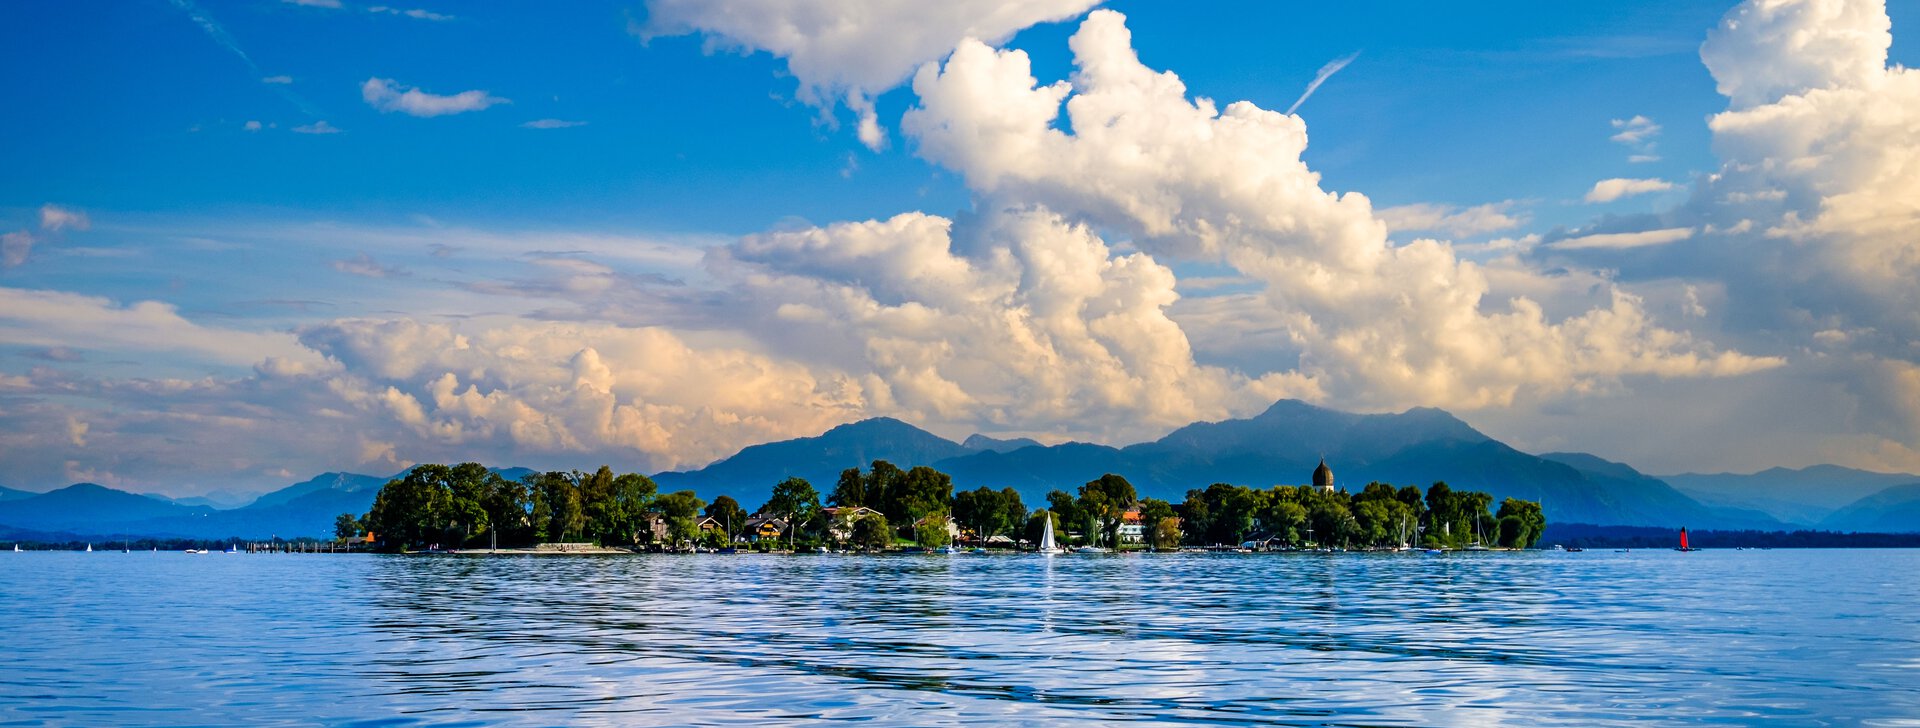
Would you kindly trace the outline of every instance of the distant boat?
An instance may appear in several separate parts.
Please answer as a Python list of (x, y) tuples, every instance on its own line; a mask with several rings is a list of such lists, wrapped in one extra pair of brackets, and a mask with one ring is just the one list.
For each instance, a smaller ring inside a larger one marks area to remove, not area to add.
[(939, 549), (938, 553), (947, 554), (958, 554), (963, 552), (959, 548), (952, 545), (948, 545)]
[(975, 547), (970, 550), (970, 553), (977, 554), (986, 554), (990, 552), (984, 547)]
[(1424, 550), (1424, 553), (1430, 555), (1440, 555), (1445, 553), (1444, 550), (1436, 548), (1429, 548)]
[(16, 553), (23, 552), (19, 545), (17, 543), (13, 545), (12, 551)]
[(1104, 548), (1095, 546), (1082, 546), (1073, 550), (1077, 553), (1093, 554), (1108, 553), (1108, 550)]
[(229, 546), (225, 549), (224, 553), (230, 554), (234, 554), (239, 553), (237, 546), (233, 544), (229, 544)]
[(1037, 551), (1043, 554), (1055, 554), (1062, 553), (1062, 549), (1056, 544), (1050, 511), (1043, 510), (1043, 533)]
[(86, 546), (85, 551), (89, 553), (93, 552), (93, 550), (90, 543), (89, 542)]
[(1564, 551), (1572, 553), (1584, 552), (1585, 550), (1583, 547), (1573, 546), (1571, 547), (1566, 547)]
[(1689, 544), (1688, 531), (1685, 527), (1681, 527), (1679, 534), (1679, 547), (1674, 550), (1684, 552), (1696, 551), (1700, 549), (1691, 548)]

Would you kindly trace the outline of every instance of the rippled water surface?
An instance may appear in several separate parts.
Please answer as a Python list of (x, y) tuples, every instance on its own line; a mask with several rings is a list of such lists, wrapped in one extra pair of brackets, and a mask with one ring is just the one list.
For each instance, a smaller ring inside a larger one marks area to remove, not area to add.
[(1407, 555), (829, 556), (427, 557), (104, 553), (0, 553), (0, 725), (553, 724), (752, 723), (858, 720), (913, 725), (1066, 722), (1590, 725), (1605, 722), (1856, 724), (1920, 725), (1920, 551), (1767, 551)]

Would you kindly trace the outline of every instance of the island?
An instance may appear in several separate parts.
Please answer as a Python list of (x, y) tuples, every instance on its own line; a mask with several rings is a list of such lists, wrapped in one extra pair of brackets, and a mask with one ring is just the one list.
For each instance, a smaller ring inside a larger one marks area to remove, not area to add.
[(878, 459), (865, 468), (846, 468), (826, 495), (804, 478), (788, 478), (774, 484), (767, 500), (751, 513), (729, 495), (706, 500), (690, 489), (663, 493), (645, 474), (547, 470), (512, 480), (477, 463), (419, 465), (381, 487), (368, 513), (336, 518), (335, 537), (375, 550), (396, 552), (574, 554), (759, 550), (859, 552), (948, 549), (963, 544), (979, 550), (1030, 550), (1050, 524), (1062, 544), (1091, 550), (1167, 552), (1188, 549), (1275, 551), (1485, 550), (1534, 548), (1547, 525), (1540, 503), (1510, 498), (1494, 509), (1492, 495), (1455, 489), (1440, 481), (1423, 489), (1371, 481), (1355, 493), (1336, 485), (1331, 468), (1322, 460), (1307, 484), (1260, 488), (1224, 483), (1188, 490), (1180, 503), (1140, 495), (1124, 476), (1108, 473), (1069, 491), (1047, 492), (1044, 507), (1029, 509), (1016, 489), (983, 487), (955, 493), (950, 475), (923, 465), (905, 469)]

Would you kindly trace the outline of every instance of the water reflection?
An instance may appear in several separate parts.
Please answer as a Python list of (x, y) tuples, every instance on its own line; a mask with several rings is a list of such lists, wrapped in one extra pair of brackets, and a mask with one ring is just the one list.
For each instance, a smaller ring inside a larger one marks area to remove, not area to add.
[(0, 655), (0, 723), (269, 723), (684, 724), (860, 719), (921, 725), (1064, 721), (1429, 724), (1439, 722), (1559, 724), (1654, 721), (1749, 723), (1759, 720), (1858, 722), (1920, 715), (1914, 648), (1920, 646), (1919, 587), (1886, 574), (1911, 573), (1920, 553), (1778, 551), (1622, 554), (1023, 556), (689, 556), (453, 558), (329, 556), (27, 555), (0, 572), (0, 597), (20, 606), (0, 630), (10, 654)]

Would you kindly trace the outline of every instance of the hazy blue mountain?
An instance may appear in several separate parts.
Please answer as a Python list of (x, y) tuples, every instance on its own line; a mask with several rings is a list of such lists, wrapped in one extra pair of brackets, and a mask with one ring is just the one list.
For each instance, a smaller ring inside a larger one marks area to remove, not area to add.
[(987, 486), (997, 489), (1011, 487), (1021, 492), (1023, 501), (1031, 507), (1042, 502), (1047, 491), (1056, 487), (1070, 490), (1107, 472), (1129, 473), (1134, 471), (1133, 463), (1120, 449), (1096, 444), (1071, 442), (1053, 446), (1030, 447), (1008, 452), (985, 451), (939, 461), (930, 465), (953, 477), (956, 490)]
[(1620, 508), (1637, 508), (1639, 520), (1678, 526), (1687, 526), (1699, 528), (1773, 530), (1784, 528), (1788, 525), (1761, 511), (1708, 505), (1691, 498), (1659, 479), (1642, 473), (1628, 465), (1585, 453), (1545, 453), (1541, 458), (1564, 464), (1579, 470), (1602, 491), (1613, 495)]
[(963, 447), (978, 451), (1009, 452), (1028, 447), (1038, 447), (1042, 444), (1030, 438), (1019, 438), (1001, 439), (979, 434), (973, 434), (961, 443)]
[(750, 446), (735, 455), (698, 470), (661, 472), (653, 477), (662, 492), (692, 488), (708, 501), (719, 494), (731, 495), (751, 510), (765, 501), (773, 484), (792, 476), (806, 478), (824, 497), (832, 488), (840, 472), (848, 467), (865, 466), (874, 460), (886, 460), (902, 467), (931, 464), (940, 460), (973, 453), (971, 449), (895, 419), (876, 418), (834, 427), (821, 435)]
[(100, 529), (141, 520), (168, 517), (193, 517), (215, 512), (210, 508), (199, 506), (185, 506), (150, 497), (117, 490), (91, 483), (79, 483), (42, 494), (0, 502), (0, 523), (20, 529), (46, 531), (107, 532)]
[(1031, 505), (1040, 502), (1049, 489), (1072, 490), (1108, 471), (1126, 476), (1142, 495), (1179, 501), (1187, 490), (1221, 482), (1260, 487), (1307, 483), (1322, 456), (1330, 463), (1339, 485), (1355, 492), (1371, 480), (1424, 487), (1443, 479), (1453, 486), (1543, 502), (1551, 521), (1605, 524), (1731, 526), (1754, 527), (1766, 517), (1710, 509), (1659, 481), (1622, 466), (1580, 462), (1580, 467), (1525, 453), (1492, 439), (1444, 411), (1422, 407), (1396, 414), (1355, 415), (1284, 399), (1253, 418), (1187, 425), (1156, 441), (1119, 448), (1083, 443), (1025, 447), (1009, 451), (956, 444), (894, 419), (873, 420), (839, 427), (821, 436), (755, 446), (700, 470), (658, 474), (662, 489), (695, 488), (706, 497), (726, 492), (751, 507), (765, 500), (772, 484), (792, 474), (808, 478), (824, 495), (840, 470), (882, 458), (902, 467), (930, 465), (952, 475), (957, 489), (1015, 487)]
[(158, 493), (145, 493), (141, 495), (185, 506), (204, 506), (217, 509), (230, 509), (243, 507), (258, 498), (258, 494), (245, 494), (224, 490), (215, 490), (199, 496), (173, 497)]
[(0, 486), (0, 502), (23, 499), (35, 496), (40, 494), (27, 491), (19, 490)]
[(1680, 491), (1711, 505), (1759, 510), (1787, 523), (1806, 526), (1818, 525), (1837, 510), (1891, 487), (1920, 481), (1920, 475), (1866, 471), (1832, 465), (1819, 465), (1800, 469), (1774, 468), (1751, 474), (1688, 474), (1659, 476)]
[(351, 493), (367, 490), (375, 492), (391, 478), (342, 472), (327, 472), (303, 482), (295, 484), (261, 495), (247, 506), (251, 508), (264, 508), (285, 504), (305, 496), (322, 491), (332, 491)]
[(1886, 489), (1838, 509), (1819, 524), (1822, 529), (1853, 532), (1920, 533), (1920, 481)]

